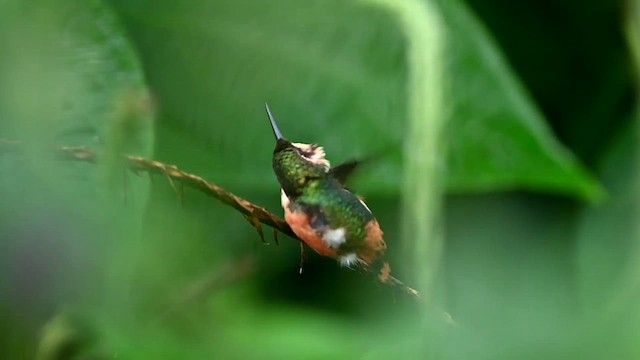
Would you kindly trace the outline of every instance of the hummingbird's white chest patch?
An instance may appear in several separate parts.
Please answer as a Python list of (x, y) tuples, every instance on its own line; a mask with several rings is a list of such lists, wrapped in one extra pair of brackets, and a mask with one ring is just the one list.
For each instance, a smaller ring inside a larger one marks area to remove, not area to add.
[[(324, 227), (321, 229), (316, 229), (317, 233), (321, 236), (322, 240), (332, 249), (336, 249), (346, 242), (346, 228), (342, 227), (334, 229)], [(281, 204), (284, 209), (288, 209), (290, 203), (290, 199), (287, 196), (283, 190), (281, 190)]]
[(281, 189), (281, 207), (282, 205), (283, 209), (287, 209), (289, 205), (290, 201), (286, 194), (285, 194), (284, 190)]
[(322, 235), (322, 239), (326, 242), (329, 247), (333, 248), (337, 248), (346, 242), (346, 236), (345, 238), (346, 233), (345, 229), (343, 227), (335, 229), (328, 229), (324, 231)]

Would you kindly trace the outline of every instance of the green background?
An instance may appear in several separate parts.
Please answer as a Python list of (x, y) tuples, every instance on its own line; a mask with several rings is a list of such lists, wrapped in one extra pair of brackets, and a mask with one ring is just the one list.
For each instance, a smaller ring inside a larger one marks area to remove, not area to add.
[[(346, 0), (102, 1), (0, 2), (0, 139), (19, 140), (21, 145), (0, 145), (0, 354), (9, 359), (270, 359), (332, 358), (519, 359), (633, 359), (640, 356), (638, 341), (639, 242), (638, 73), (640, 69), (640, 4), (632, 1), (513, 2), (497, 0)], [(334, 165), (352, 158), (370, 159), (349, 186), (364, 196), (384, 230), (394, 275), (423, 292), (421, 303), (312, 252), (300, 275), (298, 242), (281, 234), (277, 247), (269, 230), (264, 246), (255, 230), (237, 211), (187, 186), (182, 199), (167, 178), (125, 171), (120, 153), (153, 158), (204, 178), (280, 215), (279, 187), (270, 165), (274, 141), (263, 109), (268, 100), (284, 134), (293, 141), (322, 144)], [(61, 146), (87, 146), (101, 158), (97, 164), (59, 159), (55, 150)]]

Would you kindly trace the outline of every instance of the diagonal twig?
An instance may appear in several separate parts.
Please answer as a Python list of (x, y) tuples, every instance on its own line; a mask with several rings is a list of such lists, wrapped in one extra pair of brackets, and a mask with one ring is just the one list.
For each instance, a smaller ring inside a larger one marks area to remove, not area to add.
[[(129, 170), (137, 174), (145, 172), (151, 175), (156, 174), (166, 176), (175, 189), (174, 181), (179, 182), (181, 186), (186, 186), (200, 191), (209, 196), (213, 197), (243, 214), (258, 231), (263, 239), (263, 234), (260, 224), (265, 224), (301, 242), (300, 238), (295, 235), (285, 220), (272, 213), (266, 209), (238, 196), (199, 176), (181, 170), (176, 166), (138, 156), (125, 155), (126, 165)], [(62, 146), (55, 150), (56, 155), (61, 159), (94, 163), (98, 162), (98, 155), (93, 151), (83, 146), (77, 147)], [(408, 286), (398, 279), (392, 276), (387, 272), (383, 276), (373, 273), (368, 269), (364, 269), (365, 272), (375, 276), (376, 281), (401, 290), (413, 298), (420, 299), (420, 295), (418, 291)], [(0, 153), (18, 153), (23, 144), (18, 141), (0, 139)]]
[(246, 258), (219, 265), (203, 274), (202, 276), (183, 287), (167, 306), (164, 307), (159, 315), (158, 319), (164, 319), (182, 309), (190, 307), (202, 301), (226, 285), (243, 279), (256, 272), (255, 260), (251, 257)]

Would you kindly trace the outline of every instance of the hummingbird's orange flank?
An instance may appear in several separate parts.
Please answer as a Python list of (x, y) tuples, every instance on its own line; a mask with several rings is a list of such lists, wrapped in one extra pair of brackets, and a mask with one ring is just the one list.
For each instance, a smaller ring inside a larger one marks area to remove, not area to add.
[(295, 234), (317, 253), (338, 260), (341, 265), (349, 267), (360, 266), (371, 267), (384, 254), (386, 247), (379, 224), (369, 208), (360, 198), (345, 188), (344, 182), (348, 173), (356, 166), (353, 162), (331, 167), (323, 148), (316, 144), (294, 143), (284, 138), (267, 104), (265, 106), (276, 140), (272, 163), (273, 169), (281, 186), (281, 201), (285, 214), (285, 219)]

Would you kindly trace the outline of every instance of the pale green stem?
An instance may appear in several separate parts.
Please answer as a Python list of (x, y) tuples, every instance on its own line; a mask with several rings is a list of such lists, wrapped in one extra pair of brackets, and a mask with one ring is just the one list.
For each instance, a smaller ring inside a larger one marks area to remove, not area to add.
[(443, 230), (441, 213), (443, 192), (443, 173), (445, 157), (444, 131), (446, 118), (443, 104), (444, 96), (444, 46), (445, 40), (443, 24), (438, 11), (431, 0), (369, 0), (385, 7), (397, 16), (401, 27), (406, 37), (406, 52), (409, 75), (407, 82), (408, 125), (406, 129), (404, 178), (403, 187), (403, 237), (405, 248), (403, 260), (407, 260), (408, 269), (414, 276), (416, 284), (427, 300), (431, 297), (443, 244)]

